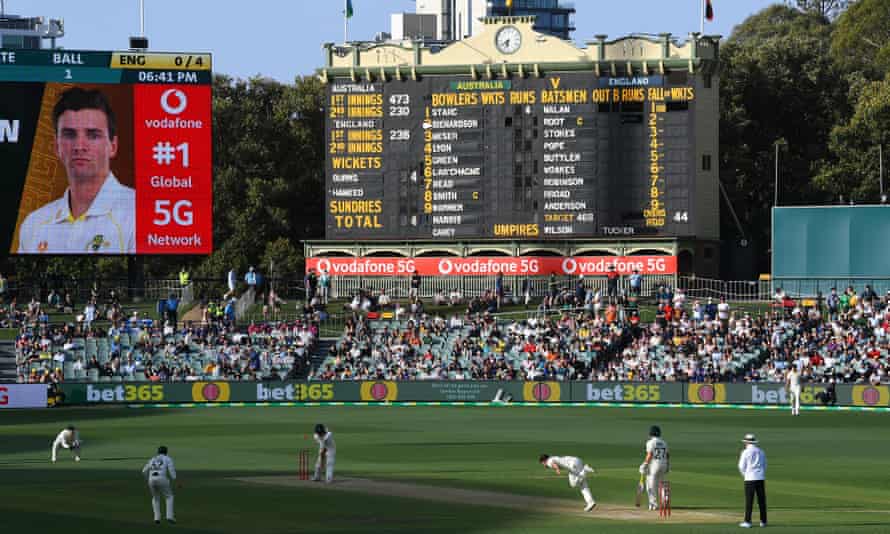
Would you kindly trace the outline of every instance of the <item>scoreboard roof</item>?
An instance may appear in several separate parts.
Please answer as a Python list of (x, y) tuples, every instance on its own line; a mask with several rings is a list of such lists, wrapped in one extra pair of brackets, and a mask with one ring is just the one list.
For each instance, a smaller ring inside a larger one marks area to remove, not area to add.
[[(326, 65), (318, 71), (324, 81), (330, 76), (373, 77), (414, 77), (420, 74), (464, 74), (488, 78), (513, 74), (540, 76), (542, 71), (592, 71), (598, 76), (629, 76), (635, 74), (661, 74), (670, 69), (713, 72), (718, 59), (719, 36), (703, 36), (694, 32), (681, 44), (667, 32), (657, 36), (632, 35), (609, 41), (605, 35), (596, 35), (596, 40), (587, 42), (585, 48), (578, 48), (571, 42), (536, 32), (532, 29), (533, 17), (489, 17), (482, 20), (485, 29), (473, 37), (447, 44), (404, 41), (394, 42), (360, 42), (341, 45), (325, 43)], [(505, 52), (497, 43), (497, 34), (506, 26), (516, 28), (522, 41), (518, 49)]]

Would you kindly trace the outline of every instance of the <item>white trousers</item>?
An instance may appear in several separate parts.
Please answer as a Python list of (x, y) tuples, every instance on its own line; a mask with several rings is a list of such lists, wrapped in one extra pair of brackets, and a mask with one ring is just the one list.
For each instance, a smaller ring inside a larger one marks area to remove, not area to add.
[[(335, 451), (328, 451), (325, 457), (324, 463), (326, 468), (325, 477), (325, 482), (331, 482), (333, 479), (335, 460)], [(321, 472), (322, 456), (319, 454), (317, 458), (314, 473), (313, 480), (320, 480), (321, 476)]]
[(651, 466), (649, 472), (646, 477), (646, 484), (649, 506), (653, 508), (657, 508), (659, 503), (658, 486), (664, 480), (667, 471), (665, 467)]
[(789, 387), (789, 401), (791, 405), (792, 413), (794, 415), (799, 415), (800, 407), (800, 403), (801, 387)]
[[(570, 487), (579, 489), (585, 501), (585, 503), (589, 505), (595, 502), (587, 483), (586, 477), (589, 467), (578, 460), (572, 467), (568, 474), (569, 483)], [(589, 472), (593, 472), (591, 468)]]
[(161, 520), (161, 497), (164, 497), (166, 504), (166, 518), (169, 520), (175, 520), (174, 511), (174, 497), (169, 479), (162, 476), (153, 476), (148, 479), (148, 484), (152, 497), (152, 507), (155, 521)]
[(76, 460), (80, 459), (79, 451), (80, 452), (79, 442), (75, 441), (74, 446), (69, 445), (62, 438), (57, 438), (53, 443), (51, 456), (52, 462), (55, 462), (57, 458), (57, 452), (60, 447), (66, 449), (70, 449), (74, 454)]

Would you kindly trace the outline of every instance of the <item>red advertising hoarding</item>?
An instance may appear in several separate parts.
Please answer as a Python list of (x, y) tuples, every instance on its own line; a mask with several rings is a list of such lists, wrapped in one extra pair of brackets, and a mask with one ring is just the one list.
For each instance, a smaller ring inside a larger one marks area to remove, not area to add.
[(582, 275), (599, 276), (604, 275), (613, 267), (619, 274), (626, 275), (636, 270), (645, 275), (668, 275), (677, 273), (677, 256), (576, 256), (572, 257), (438, 257), (406, 258), (402, 257), (384, 258), (379, 257), (367, 258), (306, 258), (306, 269), (323, 270), (334, 276), (404, 276), (416, 271), (423, 276), (489, 276), (501, 273), (506, 276), (537, 276), (553, 274), (560, 275)]

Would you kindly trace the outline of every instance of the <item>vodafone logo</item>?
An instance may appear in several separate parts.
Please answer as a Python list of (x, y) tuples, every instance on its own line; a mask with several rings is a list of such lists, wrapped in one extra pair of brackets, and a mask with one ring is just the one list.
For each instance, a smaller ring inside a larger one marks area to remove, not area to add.
[(445, 258), (445, 259), (440, 260), (438, 264), (438, 268), (439, 274), (443, 275), (447, 275), (452, 273), (453, 269), (453, 265), (450, 259)]
[(160, 105), (165, 112), (172, 115), (178, 115), (186, 109), (188, 101), (186, 95), (182, 90), (176, 89), (169, 89), (163, 92), (160, 99)]
[(322, 270), (326, 272), (331, 272), (331, 265), (329, 260), (324, 258), (317, 261), (316, 267), (318, 270)]
[(578, 266), (576, 260), (572, 258), (565, 258), (562, 263), (562, 269), (563, 273), (571, 275), (577, 271)]
[(9, 391), (7, 387), (0, 387), (0, 405), (8, 405), (9, 401), (8, 392)]

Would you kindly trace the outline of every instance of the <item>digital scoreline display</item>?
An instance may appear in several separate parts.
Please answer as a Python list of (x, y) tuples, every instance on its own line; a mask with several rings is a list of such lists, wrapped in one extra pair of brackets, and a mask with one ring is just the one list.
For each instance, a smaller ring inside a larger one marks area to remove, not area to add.
[(331, 239), (454, 239), (479, 238), (556, 239), (587, 237), (662, 236), (692, 235), (694, 211), (694, 120), (695, 92), (691, 77), (684, 73), (626, 78), (599, 77), (592, 73), (553, 73), (541, 78), (479, 79), (457, 76), (425, 76), (417, 80), (363, 81), (335, 78), (329, 83), (326, 98), (326, 238)]
[(202, 53), (172, 53), (57, 50), (0, 50), (0, 155), (5, 163), (4, 197), (0, 200), (0, 247), (12, 254), (205, 254), (212, 252), (212, 85), (211, 55)]

